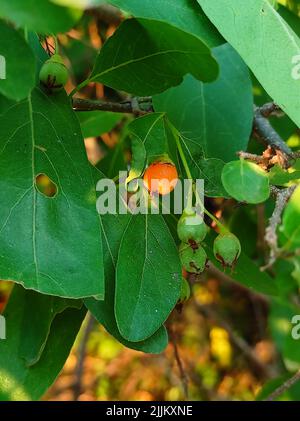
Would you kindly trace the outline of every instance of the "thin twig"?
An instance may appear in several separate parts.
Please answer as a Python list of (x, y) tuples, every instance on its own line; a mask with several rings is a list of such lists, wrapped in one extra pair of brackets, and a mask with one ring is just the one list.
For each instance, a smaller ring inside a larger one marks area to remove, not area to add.
[(264, 104), (260, 107), (259, 108), (260, 114), (266, 118), (273, 116), (280, 117), (281, 117), (285, 114), (284, 113), (278, 105), (273, 102), (272, 102)]
[(252, 161), (253, 162), (259, 164), (263, 164), (265, 163), (265, 159), (263, 156), (250, 153), (242, 151), (238, 152), (237, 155), (241, 158)]
[(300, 151), (297, 151), (293, 153), (293, 158), (296, 159), (300, 158)]
[(282, 153), (279, 149), (275, 149), (269, 145), (268, 145), (266, 150), (261, 154), (263, 155), (258, 155), (242, 151), (238, 152), (237, 154), (240, 158), (252, 161), (258, 165), (266, 171), (269, 171), (273, 166), (277, 164), (284, 168), (290, 167), (290, 163), (294, 158), (294, 154), (289, 155), (288, 157)]
[(185, 371), (180, 355), (178, 348), (177, 341), (175, 334), (170, 326), (169, 325), (168, 330), (170, 339), (170, 343), (172, 344), (174, 350), (174, 354), (175, 358), (179, 371), (183, 389), (185, 398), (187, 401), (189, 398), (189, 394), (188, 385), (189, 381), (187, 373)]
[(219, 316), (211, 307), (197, 304), (197, 309), (203, 316), (219, 326), (225, 330), (228, 334), (229, 338), (234, 346), (236, 346), (245, 356), (250, 362), (256, 366), (263, 375), (267, 378), (271, 378), (275, 377), (277, 373), (273, 369), (262, 362), (257, 356), (255, 352), (246, 341), (235, 333), (231, 325), (226, 321)]
[(95, 320), (89, 312), (87, 315), (87, 320), (86, 325), (81, 342), (80, 343), (77, 354), (78, 354), (77, 363), (75, 370), (75, 380), (73, 386), (73, 390), (74, 400), (77, 401), (82, 392), (82, 378), (84, 370), (84, 363), (86, 355), (86, 349), (88, 340), (93, 328)]
[(275, 208), (271, 217), (269, 220), (269, 223), (265, 233), (265, 240), (270, 249), (270, 253), (267, 265), (260, 269), (265, 270), (269, 268), (273, 265), (280, 254), (280, 250), (278, 246), (278, 242), (277, 229), (281, 222), (282, 218), (282, 214), (286, 205), (286, 204), (295, 190), (298, 185), (294, 185), (290, 187), (285, 189), (280, 189), (276, 187), (271, 187), (272, 194), (276, 196)]
[(126, 113), (138, 115), (143, 115), (147, 113), (152, 111), (152, 102), (146, 102), (145, 98), (134, 98), (131, 100), (126, 101), (117, 103), (113, 102), (109, 102), (98, 100), (94, 100), (77, 98), (73, 98), (73, 109), (78, 112), (83, 111), (93, 111), (97, 110), (102, 111), (106, 111), (120, 113)]
[(289, 166), (289, 160), (292, 155), (293, 154), (291, 150), (284, 141), (275, 130), (272, 126), (268, 120), (261, 112), (261, 108), (254, 106), (254, 121), (253, 126), (254, 134), (259, 138), (265, 143), (270, 146), (281, 155), (282, 162), (282, 166), (286, 168)]
[(300, 381), (300, 369), (297, 373), (281, 385), (271, 393), (268, 397), (263, 400), (266, 401), (273, 401), (281, 395), (286, 391), (292, 387), (293, 385), (299, 381)]
[(266, 296), (258, 292), (250, 290), (245, 286), (240, 283), (237, 282), (230, 277), (230, 276), (219, 269), (210, 262), (208, 262), (208, 266), (206, 272), (207, 274), (212, 276), (218, 279), (222, 282), (226, 283), (245, 294), (253, 296), (254, 299), (258, 300), (265, 305), (269, 305), (269, 298)]

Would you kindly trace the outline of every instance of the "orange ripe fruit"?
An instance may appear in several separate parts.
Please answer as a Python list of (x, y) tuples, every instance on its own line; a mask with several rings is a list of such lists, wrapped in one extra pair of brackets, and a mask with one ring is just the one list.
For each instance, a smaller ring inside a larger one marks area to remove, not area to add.
[(162, 195), (169, 194), (175, 187), (178, 180), (178, 175), (176, 167), (172, 163), (168, 162), (157, 162), (150, 165), (146, 170), (143, 178), (144, 180), (144, 184), (149, 191), (153, 193), (158, 193)]

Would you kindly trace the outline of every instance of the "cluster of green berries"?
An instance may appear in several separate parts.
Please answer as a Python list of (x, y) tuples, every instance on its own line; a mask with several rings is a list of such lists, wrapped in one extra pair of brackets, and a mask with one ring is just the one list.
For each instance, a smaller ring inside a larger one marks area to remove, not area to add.
[[(178, 236), (181, 241), (179, 248), (179, 253), (182, 266), (185, 271), (191, 273), (199, 274), (204, 271), (207, 261), (207, 255), (204, 249), (201, 245), (201, 243), (205, 238), (209, 229), (201, 217), (193, 210), (185, 209), (178, 222), (177, 231)], [(179, 302), (181, 304), (189, 299), (190, 295), (190, 287), (188, 281), (184, 278), (182, 279), (181, 296)]]
[[(181, 241), (179, 248), (179, 253), (182, 266), (184, 270), (190, 273), (199, 274), (205, 270), (208, 260), (206, 252), (201, 244), (204, 240), (209, 230), (209, 228), (204, 222), (202, 217), (193, 210), (185, 209), (178, 222), (177, 229), (178, 236)], [(214, 240), (213, 250), (215, 258), (221, 263), (224, 268), (228, 267), (233, 269), (241, 252), (241, 247), (239, 239), (233, 234), (229, 232), (222, 232)], [(184, 302), (189, 296), (186, 292), (189, 285), (187, 281), (183, 278), (182, 288), (180, 302)]]
[(178, 222), (177, 231), (178, 236), (181, 241), (179, 249), (179, 253), (182, 265), (182, 266), (187, 272), (199, 274), (204, 271), (207, 261), (207, 256), (205, 251), (201, 244), (207, 235), (209, 228), (204, 222), (202, 217), (193, 210), (185, 209)]

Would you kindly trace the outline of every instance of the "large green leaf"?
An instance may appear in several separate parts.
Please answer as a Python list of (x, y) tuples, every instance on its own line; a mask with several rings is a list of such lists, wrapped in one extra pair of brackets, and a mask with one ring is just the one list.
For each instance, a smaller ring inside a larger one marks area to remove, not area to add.
[[(0, 341), (0, 400), (37, 400), (42, 396), (54, 381), (62, 368), (73, 344), (86, 312), (84, 308), (82, 310), (74, 309), (67, 309), (60, 314), (56, 316), (53, 322), (45, 344), (37, 363), (33, 365), (28, 365), (20, 352), (23, 339), (28, 332), (23, 332), (24, 322), (24, 317), (29, 312), (33, 313), (37, 320), (40, 316), (40, 299), (39, 294), (25, 290), (19, 286), (15, 286), (4, 315), (6, 319), (6, 332), (7, 336), (6, 340)], [(41, 330), (34, 323), (30, 327), (30, 336), (32, 340), (32, 345), (35, 349), (40, 344), (41, 340), (39, 336)], [(46, 317), (51, 318), (50, 313)], [(47, 310), (51, 311), (50, 305)]]
[(293, 194), (291, 198), (284, 211), (282, 227), (283, 232), (291, 245), (299, 247), (300, 245), (300, 186), (298, 186), (296, 190)]
[(218, 158), (224, 161), (229, 161), (235, 158), (237, 151), (246, 149), (252, 128), (253, 116), (253, 108), (252, 85), (247, 68), (236, 52), (229, 45), (225, 44), (212, 50), (220, 66), (220, 76), (214, 83), (205, 84), (190, 76), (186, 77), (180, 86), (173, 88), (162, 94), (154, 97), (154, 107), (156, 111), (165, 111), (173, 124), (187, 140), (199, 145), (207, 158)]
[[(279, 388), (281, 388), (284, 383), (289, 382), (291, 378), (292, 374), (285, 374), (270, 380), (265, 383), (256, 396), (255, 401), (263, 401), (270, 396), (270, 394)], [(277, 401), (299, 401), (300, 397), (300, 383), (296, 382), (285, 390), (285, 388), (282, 388), (282, 393), (273, 400)]]
[(165, 321), (176, 304), (180, 294), (181, 276), (181, 267), (177, 249), (173, 239), (161, 215), (140, 215), (132, 215), (122, 239), (116, 269), (116, 281), (115, 312), (119, 331), (124, 338), (131, 341), (141, 341), (151, 336)]
[(130, 13), (136, 17), (152, 19), (162, 21), (172, 25), (196, 36), (207, 45), (211, 47), (221, 44), (223, 40), (222, 38), (207, 18), (195, 0), (171, 0), (167, 1), (155, 0), (108, 0), (108, 2)]
[(81, 15), (79, 9), (74, 8), (72, 9), (59, 6), (54, 4), (48, 0), (1, 0), (0, 5), (0, 17), (7, 19), (22, 27), (45, 34), (63, 32), (71, 28)]
[(257, 165), (243, 159), (230, 162), (225, 165), (222, 172), (222, 181), (225, 188), (229, 195), (241, 202), (246, 202), (252, 204), (262, 203), (267, 200), (270, 195), (269, 179), (267, 173)]
[[(96, 200), (94, 184), (85, 152), (79, 124), (64, 93), (51, 98), (37, 88), (28, 99), (11, 107), (1, 118), (0, 135), (0, 165), (2, 169), (1, 179), (0, 200), (5, 206), (0, 206), (0, 278), (20, 283), (26, 287), (51, 295), (57, 295), (70, 298), (77, 298), (104, 294), (104, 281), (100, 227), (95, 205)], [(48, 176), (56, 186), (56, 195), (52, 197), (45, 196), (37, 189), (36, 178), (40, 173)]]
[(0, 20), (0, 92), (4, 95), (15, 100), (21, 100), (28, 96), (28, 95), (35, 85), (35, 69), (36, 63), (32, 51), (21, 35), (15, 30)]
[[(115, 290), (115, 270), (121, 241), (125, 230), (130, 220), (130, 214), (120, 215), (107, 214), (100, 217), (102, 229), (103, 248), (105, 272), (105, 297), (104, 301), (97, 301), (91, 298), (85, 300), (85, 304), (97, 320), (104, 326), (106, 330), (120, 342), (127, 347), (149, 353), (159, 353), (163, 351), (167, 344), (168, 339), (166, 330), (163, 326), (149, 338), (140, 342), (131, 342), (124, 339), (121, 335), (118, 329), (114, 312)], [(94, 176), (97, 181), (103, 178), (103, 174), (95, 169)]]
[(170, 87), (180, 84), (185, 73), (192, 73), (198, 80), (211, 81), (217, 77), (218, 71), (218, 66), (208, 47), (197, 38), (161, 21), (142, 19), (129, 19), (122, 23), (113, 36), (106, 41), (100, 52), (89, 80), (99, 82), (114, 88), (138, 95), (152, 95), (163, 91)]
[(246, 5), (244, 0), (198, 0), (204, 11), (225, 38), (237, 51), (245, 61), (269, 95), (289, 116), (296, 124), (300, 127), (300, 83), (293, 75), (296, 64), (295, 60), (300, 54), (300, 41), (297, 36), (272, 6), (268, 0), (248, 0)]
[(50, 0), (54, 3), (62, 5), (83, 8), (94, 7), (109, 3), (136, 17), (158, 20), (172, 25), (184, 31), (195, 35), (210, 47), (218, 45), (224, 41), (223, 39), (207, 18), (195, 0), (169, 0), (167, 1), (157, 0), (73, 0)]
[(123, 115), (118, 113), (107, 112), (95, 111), (90, 111), (86, 112), (78, 112), (77, 114), (81, 127), (84, 138), (101, 136), (101, 134), (111, 131), (123, 117)]
[(6, 112), (8, 108), (15, 104), (15, 101), (11, 100), (6, 97), (5, 97), (0, 94), (0, 116)]
[(286, 7), (282, 5), (278, 5), (278, 6), (277, 10), (280, 15), (289, 25), (295, 32), (298, 36), (299, 38), (300, 34), (300, 18), (296, 14), (291, 11)]
[(39, 294), (33, 291), (28, 291), (26, 294), (26, 303), (27, 307), (24, 310), (22, 324), (20, 333), (19, 356), (25, 360), (27, 366), (31, 366), (37, 363), (41, 357), (47, 342), (51, 329), (52, 324), (56, 316), (64, 311), (68, 308), (74, 308), (81, 309), (82, 305), (82, 300), (70, 300), (52, 296), (48, 296), (43, 294)]
[(114, 312), (115, 290), (115, 267), (119, 248), (122, 236), (129, 220), (129, 215), (106, 215), (101, 217), (102, 221), (105, 269), (105, 277), (106, 281), (105, 288), (106, 292), (104, 301), (100, 301), (90, 298), (85, 300), (85, 305), (97, 320), (100, 323), (104, 326), (106, 330), (120, 342), (127, 347), (144, 352), (157, 354), (162, 352), (167, 345), (168, 339), (166, 329), (162, 326), (152, 336), (141, 342), (131, 342), (124, 339), (121, 335), (118, 328)]

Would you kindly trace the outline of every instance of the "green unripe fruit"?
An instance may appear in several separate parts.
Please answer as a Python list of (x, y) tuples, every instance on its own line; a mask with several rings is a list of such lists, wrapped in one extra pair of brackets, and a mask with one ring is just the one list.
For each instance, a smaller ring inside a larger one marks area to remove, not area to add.
[(51, 58), (44, 63), (40, 71), (39, 78), (41, 83), (45, 88), (51, 92), (56, 92), (62, 90), (64, 86), (67, 82), (69, 77), (69, 74), (61, 56), (58, 54), (54, 54)]
[(182, 278), (181, 286), (181, 290), (180, 297), (178, 302), (179, 304), (183, 304), (185, 302), (190, 298), (191, 292), (190, 286), (188, 282), (185, 278)]
[(220, 261), (223, 267), (234, 267), (241, 252), (241, 245), (239, 240), (234, 234), (230, 233), (221, 234), (215, 239), (213, 248), (214, 254), (217, 260)]
[(177, 229), (177, 233), (180, 240), (185, 243), (199, 243), (204, 240), (207, 234), (209, 229), (201, 217), (197, 213), (193, 211), (189, 211), (185, 209), (178, 222)]
[(182, 243), (179, 248), (179, 253), (182, 266), (187, 272), (199, 274), (205, 270), (207, 261), (207, 255), (203, 247), (199, 246), (195, 249), (186, 244)]

